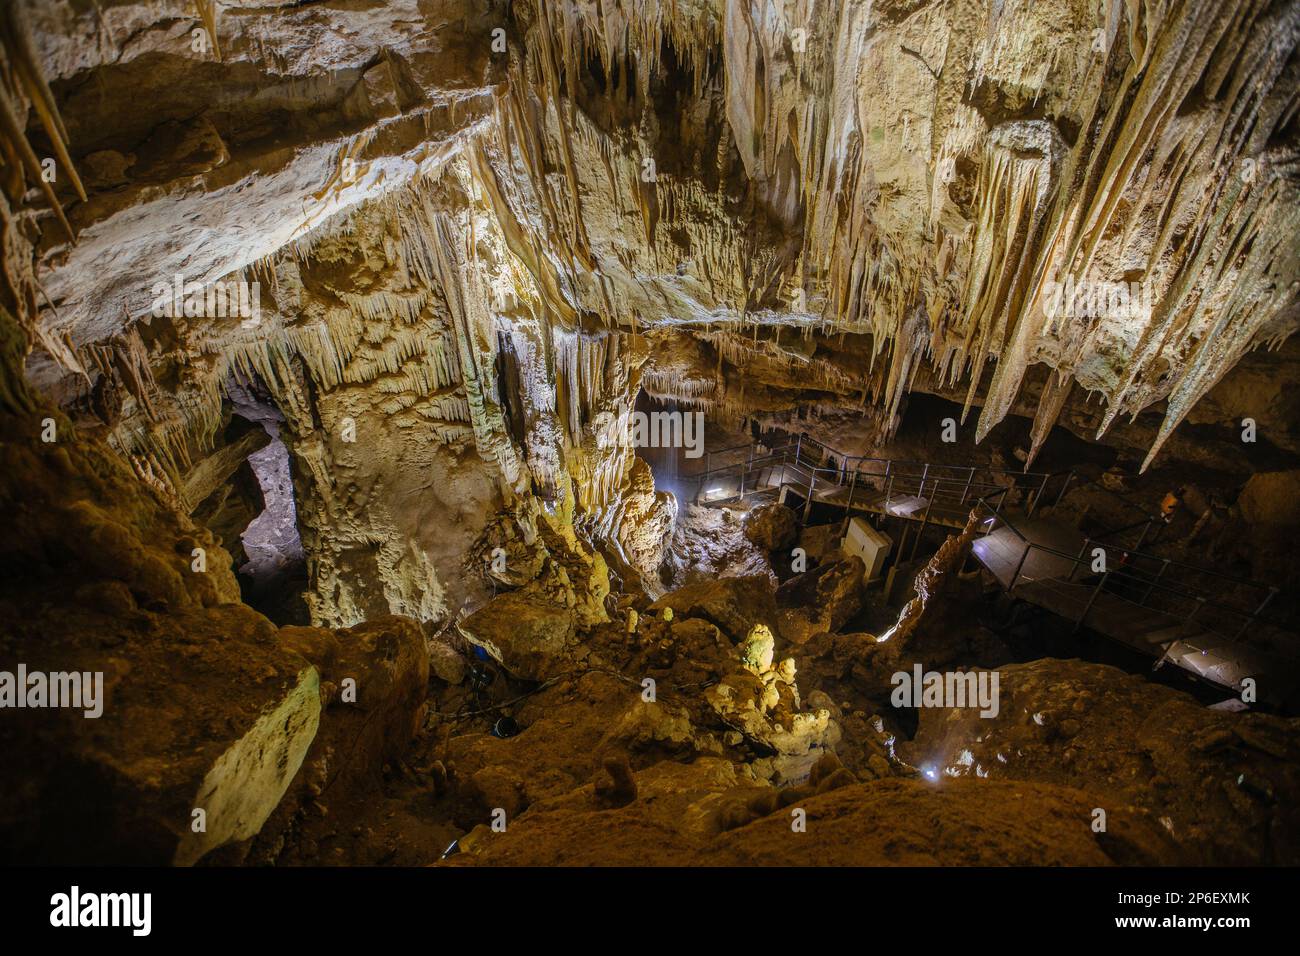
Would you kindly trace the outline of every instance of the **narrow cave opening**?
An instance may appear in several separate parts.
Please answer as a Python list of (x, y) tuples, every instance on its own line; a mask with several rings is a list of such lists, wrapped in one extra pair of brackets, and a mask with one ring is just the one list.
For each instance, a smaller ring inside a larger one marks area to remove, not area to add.
[[(672, 493), (681, 502), (687, 488), (679, 480), (679, 476), (685, 471), (691, 470), (692, 460), (687, 449), (681, 443), (659, 442), (657, 429), (653, 441), (639, 442), (633, 439), (636, 455), (648, 464), (654, 477), (656, 490)], [(658, 416), (681, 416), (685, 410), (676, 400), (656, 398), (642, 389), (637, 393), (633, 406), (631, 427), (635, 426), (637, 416), (643, 416), (646, 423), (660, 420)]]
[(264, 385), (233, 375), (227, 384), (227, 394), (237, 416), (262, 428), (271, 439), (266, 445), (249, 456), (248, 461), (261, 489), (264, 507), (239, 535), (247, 560), (236, 569), (244, 601), (278, 624), (309, 624), (310, 620), (303, 597), (308, 584), (307, 563), (298, 524), (298, 515), (294, 491), (292, 457), (281, 433), (285, 420)]

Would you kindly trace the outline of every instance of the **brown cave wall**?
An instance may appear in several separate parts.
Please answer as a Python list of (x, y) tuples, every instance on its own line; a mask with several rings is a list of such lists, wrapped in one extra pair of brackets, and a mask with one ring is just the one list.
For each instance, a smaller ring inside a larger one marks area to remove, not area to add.
[[(422, 633), (412, 622), (386, 618), (366, 626), (370, 637), (302, 628), (279, 629), (243, 604), (227, 556), (207, 532), (138, 478), (99, 439), (79, 435), (68, 418), (25, 386), (20, 371), (25, 335), (7, 311), (0, 310), (4, 349), (0, 442), (5, 461), (0, 497), (12, 523), (0, 556), (0, 616), (7, 622), (0, 643), (0, 668), (13, 674), (20, 664), (32, 671), (103, 673), (102, 715), (64, 709), (7, 710), (0, 741), (14, 775), (0, 798), (0, 842), (7, 862), (190, 864), (223, 845), (245, 843), (261, 831), (302, 765), (320, 763), (322, 743), (348, 721), (338, 687), (346, 675), (357, 682), (367, 707), (389, 709), (392, 734), (327, 758), (338, 769), (360, 760), (350, 783), (365, 786), (370, 761), (399, 750), (416, 726), (429, 659)], [(326, 652), (331, 645), (342, 645), (343, 667)], [(196, 571), (195, 548), (206, 552), (206, 570)], [(204, 810), (204, 831), (195, 831), (195, 809)], [(386, 663), (400, 646), (397, 667)]]

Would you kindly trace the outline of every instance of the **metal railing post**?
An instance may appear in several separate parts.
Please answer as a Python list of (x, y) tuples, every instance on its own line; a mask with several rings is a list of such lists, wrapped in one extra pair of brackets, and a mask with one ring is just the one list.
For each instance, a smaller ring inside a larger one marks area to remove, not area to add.
[(1148, 518), (1147, 522), (1144, 525), (1138, 540), (1133, 550), (1135, 552), (1139, 552), (1150, 530), (1153, 518)]
[(1030, 550), (1032, 549), (1032, 545), (1027, 542), (1012, 579), (1006, 590), (1009, 593), (1014, 590), (1015, 585), (1022, 571)]
[[(933, 502), (932, 498), (927, 500), (927, 504), (922, 523), (915, 538), (911, 554), (909, 561), (915, 558), (915, 553), (928, 524), (931, 509)], [(921, 491), (924, 492), (924, 481), (921, 487)]]
[(1079, 564), (1082, 560), (1084, 555), (1092, 539), (1085, 537), (1083, 544), (1072, 565), (1069, 579), (1072, 580), (1077, 572)]
[(1149, 584), (1140, 603), (1141, 605), (1145, 605), (1157, 583), (1163, 576), (1170, 563), (1170, 559), (1163, 559), (1162, 565), (1155, 577)]
[(1053, 506), (1054, 507), (1058, 506), (1074, 477), (1075, 473), (1073, 468), (1067, 475), (1058, 494)]
[(803, 523), (806, 525), (809, 519), (814, 497), (816, 478), (816, 472), (811, 470), (803, 518)]
[(973, 480), (974, 475), (976, 470), (974, 466), (971, 466), (969, 475), (963, 491), (960, 503), (964, 504), (967, 499)]
[(1103, 588), (1110, 574), (1109, 570), (1103, 574), (1101, 579), (1092, 593), (1082, 613), (1076, 622), (1071, 633), (1077, 632), (1083, 625), (1085, 620), (1102, 588)]
[(1234, 635), (1232, 639), (1234, 641), (1238, 640), (1248, 627), (1266, 607), (1277, 593), (1279, 589), (1275, 586), (1271, 586), (1269, 592), (1250, 615), (1243, 623), (1241, 627)]
[(1051, 476), (1045, 475), (1043, 479), (1034, 495), (1028, 511), (1028, 516), (1032, 517), (1037, 508), (1046, 489), (1048, 478)]

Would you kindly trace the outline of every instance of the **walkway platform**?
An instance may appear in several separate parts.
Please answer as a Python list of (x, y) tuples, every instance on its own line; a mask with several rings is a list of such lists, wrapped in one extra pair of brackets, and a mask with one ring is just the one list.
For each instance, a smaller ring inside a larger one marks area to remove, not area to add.
[[(1235, 694), (1247, 678), (1255, 678), (1260, 701), (1300, 705), (1300, 641), (1292, 632), (1266, 623), (1259, 616), (1276, 590), (1258, 582), (1246, 581), (1084, 536), (1078, 531), (1036, 513), (1056, 476), (937, 464), (848, 457), (808, 439), (794, 444), (773, 450), (758, 445), (725, 451), (745, 455), (747, 459), (682, 479), (697, 482), (696, 502), (713, 506), (750, 498), (770, 500), (790, 488), (805, 501), (805, 517), (813, 503), (843, 508), (844, 513), (870, 514), (920, 525), (919, 536), (929, 524), (956, 530), (965, 527), (972, 510), (980, 511), (988, 531), (973, 543), (972, 555), (1015, 600), (1030, 604), (1155, 659), (1157, 668), (1170, 663)], [(1104, 548), (1108, 572), (1093, 573), (1093, 548)], [(1070, 474), (1055, 492), (1058, 501), (1074, 476)]]

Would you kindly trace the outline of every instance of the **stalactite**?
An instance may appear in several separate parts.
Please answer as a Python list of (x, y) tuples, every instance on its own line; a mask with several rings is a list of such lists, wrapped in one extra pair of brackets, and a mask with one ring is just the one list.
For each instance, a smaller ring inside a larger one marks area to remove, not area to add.
[(80, 199), (85, 201), (87, 196), (68, 151), (68, 134), (31, 43), (20, 2), (0, 4), (0, 50), (7, 68), (0, 80), (0, 148), (11, 166), (24, 168), (41, 189), (67, 237), (75, 245), (76, 237), (50, 182), (43, 173), (40, 161), (27, 138), (24, 123), (17, 106), (25, 95), (29, 97), (65, 171)]
[(1039, 404), (1031, 428), (1031, 444), (1025, 463), (1025, 472), (1031, 467), (1049, 434), (1059, 418), (1073, 387), (1072, 375), (1054, 372), (1050, 374), (1040, 397)]
[(205, 29), (212, 44), (214, 55), (218, 61), (222, 61), (222, 53), (216, 26), (216, 5), (214, 0), (194, 0)]
[[(193, 441), (219, 422), (220, 384), (233, 369), (284, 389), (276, 374), (294, 360), (324, 389), (371, 384), (403, 422), (446, 423), (439, 440), (470, 424), (476, 448), (514, 481), (524, 478), (521, 457), (545, 487), (564, 482), (564, 462), (590, 444), (590, 425), (617, 386), (611, 331), (680, 324), (717, 351), (714, 378), (649, 370), (640, 381), (647, 393), (742, 422), (771, 378), (879, 403), (891, 424), (911, 387), (967, 382), (963, 418), (979, 404), (978, 439), (1012, 409), (1030, 365), (1045, 362), (1054, 372), (1035, 421), (1033, 456), (1074, 383), (1107, 402), (1102, 427), (1168, 397), (1169, 409), (1152, 455), (1190, 408), (1245, 352), (1287, 334), (1297, 266), (1282, 237), (1295, 234), (1294, 162), (1273, 141), (1294, 107), (1285, 90), (1300, 14), (1293, 5), (1246, 0), (1235, 10), (1204, 0), (1164, 6), (1105, 0), (1100, 11), (1071, 8), (1060, 30), (1048, 30), (1027, 0), (990, 6), (977, 32), (956, 30), (944, 4), (883, 18), (867, 4), (794, 0), (780, 5), (608, 0), (600, 4), (541, 4), (527, 16), (523, 55), (511, 57), (491, 122), (467, 135), (461, 156), (368, 207), (384, 224), (382, 282), (331, 292), (335, 300), (300, 316), (291, 305), (252, 341), (223, 329), (185, 331), (213, 364), (193, 372), (197, 397), (179, 404)], [(332, 253), (332, 240), (359, 237), (356, 217), (337, 203), (368, 149), (370, 131), (346, 142), (300, 236), (278, 255), (247, 267), (277, 295), (278, 267)], [(1150, 311), (1118, 321), (1054, 320), (1043, 309), (1047, 284), (1065, 276), (1096, 283), (1133, 272), (1153, 287)], [(498, 396), (494, 354), (501, 326), (518, 323), (528, 331), (512, 334), (531, 418), (552, 413), (561, 429), (512, 438)], [(668, 115), (691, 85), (709, 136), (693, 142), (687, 116)], [(612, 477), (572, 457), (579, 494), (600, 497)], [(141, 381), (127, 387), (146, 418), (170, 419)], [(668, 49), (690, 83), (666, 84), (655, 76)], [(853, 333), (853, 364), (826, 358)], [(726, 366), (753, 370), (749, 386), (726, 382)], [(918, 85), (895, 110), (890, 83)], [(453, 210), (439, 190), (439, 175), (460, 191)], [(1255, 159), (1266, 172), (1247, 183), (1240, 162)], [(1123, 251), (1137, 237), (1149, 247), (1145, 262)], [(791, 29), (811, 25), (805, 49), (792, 46)], [(920, 124), (899, 136), (890, 125), (901, 115)], [(1096, 28), (1104, 50), (1079, 49)], [(603, 92), (588, 65), (594, 59), (606, 78)], [(797, 323), (799, 336), (764, 332)], [(669, 142), (684, 155), (654, 156)], [(648, 180), (643, 161), (661, 160)]]

